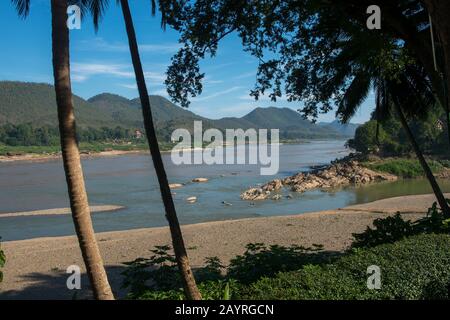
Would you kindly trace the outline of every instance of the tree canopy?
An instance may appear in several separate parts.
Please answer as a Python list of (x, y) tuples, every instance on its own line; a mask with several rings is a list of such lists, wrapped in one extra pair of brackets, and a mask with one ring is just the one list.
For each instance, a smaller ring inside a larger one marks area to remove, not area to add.
[[(428, 14), (421, 2), (417, 0), (377, 1), (382, 13), (382, 28), (378, 30), (369, 30), (366, 25), (367, 15), (366, 10), (373, 2), (362, 0), (357, 1), (297, 0), (276, 1), (268, 0), (257, 1), (237, 0), (228, 1), (212, 0), (199, 0), (192, 2), (172, 0), (160, 0), (159, 5), (165, 22), (180, 32), (183, 46), (173, 58), (168, 71), (167, 88), (172, 99), (185, 107), (189, 105), (189, 97), (201, 94), (204, 75), (200, 70), (199, 61), (208, 55), (212, 56), (216, 54), (221, 39), (232, 33), (238, 34), (242, 42), (243, 49), (258, 59), (257, 80), (251, 94), (256, 99), (266, 93), (273, 101), (285, 94), (290, 102), (298, 102), (303, 115), (314, 120), (321, 113), (329, 112), (335, 107), (343, 107), (346, 103), (357, 104), (365, 99), (369, 91), (373, 83), (365, 74), (380, 71), (374, 69), (389, 63), (386, 70), (398, 65), (398, 71), (410, 65), (415, 65), (432, 87), (435, 95), (442, 97), (442, 82), (434, 69), (431, 49)], [(351, 94), (356, 90), (360, 95)]]

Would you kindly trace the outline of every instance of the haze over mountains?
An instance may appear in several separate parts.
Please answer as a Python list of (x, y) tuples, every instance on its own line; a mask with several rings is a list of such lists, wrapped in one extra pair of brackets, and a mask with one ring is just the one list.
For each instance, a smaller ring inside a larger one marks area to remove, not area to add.
[[(159, 136), (169, 139), (172, 131), (178, 128), (185, 128), (192, 131), (194, 120), (203, 120), (203, 128), (233, 129), (242, 128), (269, 129), (276, 128), (280, 129), (280, 139), (317, 139), (352, 137), (357, 126), (352, 124), (344, 126), (336, 122), (329, 124), (314, 124), (302, 118), (300, 114), (288, 108), (257, 108), (241, 118), (231, 117), (215, 120), (204, 118), (186, 109), (178, 107), (162, 96), (150, 96), (155, 123)], [(57, 119), (55, 95), (53, 86), (46, 84), (0, 81), (0, 125), (30, 123), (34, 126), (39, 127), (44, 125), (57, 126)], [(143, 127), (139, 99), (128, 99), (118, 95), (107, 93), (102, 93), (87, 100), (75, 95), (73, 97), (76, 110), (77, 126), (85, 128), (90, 127), (96, 128), (105, 127), (114, 128), (118, 126), (125, 128), (138, 129)]]

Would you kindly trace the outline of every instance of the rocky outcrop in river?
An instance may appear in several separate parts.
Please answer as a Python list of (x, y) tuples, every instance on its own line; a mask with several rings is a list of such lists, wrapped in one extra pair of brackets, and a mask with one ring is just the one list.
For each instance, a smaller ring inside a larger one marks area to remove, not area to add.
[(302, 172), (290, 177), (281, 180), (277, 179), (269, 182), (261, 187), (251, 188), (241, 194), (241, 199), (246, 200), (262, 200), (275, 197), (271, 193), (278, 191), (284, 187), (288, 188), (294, 192), (304, 192), (313, 189), (325, 189), (348, 185), (359, 185), (382, 181), (393, 181), (397, 180), (397, 176), (385, 173), (376, 172), (360, 165), (358, 161), (354, 160), (340, 160), (323, 169), (314, 170), (310, 172)]

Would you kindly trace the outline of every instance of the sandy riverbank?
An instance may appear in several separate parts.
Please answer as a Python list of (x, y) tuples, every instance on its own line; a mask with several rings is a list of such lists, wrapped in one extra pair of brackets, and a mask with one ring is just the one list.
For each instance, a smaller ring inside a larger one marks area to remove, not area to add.
[[(57, 160), (62, 158), (62, 155), (60, 153), (54, 154), (47, 154), (29, 153), (17, 155), (7, 156), (0, 156), (0, 163), (17, 162), (35, 162)], [(123, 155), (134, 154), (144, 154), (147, 152), (144, 150), (129, 150), (125, 151), (119, 150), (110, 150), (112, 151), (93, 152), (85, 153), (81, 153), (80, 155), (82, 159), (97, 157), (107, 157)]]
[[(205, 257), (218, 256), (225, 264), (235, 255), (243, 253), (246, 244), (252, 242), (262, 242), (269, 244), (289, 245), (294, 244), (309, 246), (313, 244), (322, 244), (326, 250), (341, 251), (350, 245), (353, 233), (363, 231), (375, 218), (384, 217), (398, 211), (402, 212), (406, 218), (413, 220), (423, 217), (427, 209), (435, 201), (433, 195), (421, 195), (392, 198), (341, 209), (299, 215), (212, 222), (188, 225), (182, 227), (193, 267), (202, 265)], [(74, 293), (65, 288), (66, 276), (65, 271), (68, 266), (74, 264), (83, 265), (76, 238), (70, 237), (41, 238), (28, 240), (5, 242), (2, 246), (7, 257), (7, 264), (4, 270), (4, 281), (0, 286), (0, 299), (70, 299)], [(97, 237), (113, 289), (118, 297), (123, 297), (125, 292), (120, 289), (121, 279), (120, 273), (123, 269), (123, 262), (130, 261), (140, 257), (148, 257), (152, 248), (156, 245), (170, 244), (170, 236), (167, 228), (151, 228), (126, 231), (99, 233)], [(88, 290), (85, 289), (78, 293), (79, 298), (88, 295)], [(83, 276), (82, 285), (87, 286), (87, 278)]]

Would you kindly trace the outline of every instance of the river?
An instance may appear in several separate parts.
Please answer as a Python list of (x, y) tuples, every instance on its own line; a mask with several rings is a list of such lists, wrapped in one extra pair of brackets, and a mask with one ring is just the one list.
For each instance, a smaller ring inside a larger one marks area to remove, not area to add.
[[(310, 166), (327, 164), (334, 159), (342, 157), (349, 153), (344, 146), (345, 141), (312, 141), (308, 143), (280, 145), (280, 172), (275, 176), (261, 176), (258, 165), (173, 165), (169, 154), (163, 154), (170, 183), (187, 183), (184, 187), (174, 190), (174, 199), (181, 224), (252, 217), (298, 214), (308, 212), (333, 209), (395, 196), (428, 193), (432, 191), (424, 179), (402, 180), (391, 183), (383, 183), (360, 187), (348, 187), (326, 191), (315, 190), (301, 194), (294, 194), (292, 199), (283, 199), (279, 201), (268, 200), (259, 202), (242, 201), (239, 196), (242, 191), (251, 186), (266, 182), (277, 177), (285, 177), (300, 171), (309, 170)], [(167, 225), (156, 179), (150, 157), (142, 154), (133, 154), (110, 157), (94, 157), (83, 160), (83, 166), (89, 198), (91, 205), (117, 205), (126, 207), (118, 211), (97, 213), (92, 214), (96, 232), (123, 230), (138, 228), (163, 226)], [(52, 216), (1, 217), (2, 213), (18, 212), (68, 207), (68, 199), (61, 159), (43, 162), (17, 162), (0, 164), (0, 235), (3, 241), (25, 239), (48, 236), (58, 236), (74, 234), (73, 224), (70, 215)], [(192, 178), (203, 177), (210, 179), (205, 183), (191, 183)], [(450, 192), (450, 181), (440, 181), (445, 192)], [(199, 199), (194, 204), (186, 203), (186, 197), (195, 196)]]

